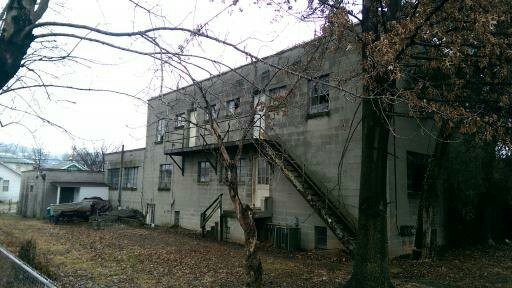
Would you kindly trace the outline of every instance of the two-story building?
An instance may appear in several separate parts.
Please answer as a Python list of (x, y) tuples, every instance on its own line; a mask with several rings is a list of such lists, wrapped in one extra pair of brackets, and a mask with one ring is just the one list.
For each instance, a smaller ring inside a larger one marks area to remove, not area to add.
[[(239, 198), (253, 208), (261, 240), (265, 240), (274, 227), (284, 227), (290, 231), (300, 231), (300, 247), (304, 249), (327, 249), (340, 247), (344, 237), (354, 237), (357, 222), (361, 156), (361, 108), (359, 96), (362, 92), (360, 53), (356, 46), (336, 47), (325, 38), (320, 38), (254, 62), (151, 99), (148, 106), (146, 149), (125, 152), (124, 174), (135, 187), (123, 187), (121, 205), (141, 209), (148, 214), (148, 222), (158, 225), (176, 225), (195, 230), (209, 229), (213, 226), (222, 239), (243, 243), (243, 234), (235, 216), (226, 186), (223, 182), (223, 164), (218, 155), (218, 144), (210, 131), (211, 117), (218, 123), (226, 149), (232, 153), (242, 146), (243, 151), (239, 164)], [(391, 256), (409, 252), (412, 247), (418, 197), (425, 169), (425, 158), (434, 148), (434, 125), (429, 121), (396, 116), (390, 122), (394, 132), (389, 144), (388, 175), (388, 227)], [(112, 186), (110, 199), (118, 199), (120, 157), (118, 153), (109, 155), (106, 178)], [(442, 242), (442, 230), (435, 235)]]

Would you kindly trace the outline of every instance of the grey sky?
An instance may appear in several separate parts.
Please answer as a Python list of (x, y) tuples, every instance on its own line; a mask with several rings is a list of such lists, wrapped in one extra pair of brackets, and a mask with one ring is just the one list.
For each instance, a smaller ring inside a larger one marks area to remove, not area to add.
[[(143, 29), (151, 26), (176, 25), (192, 28), (220, 14), (206, 26), (210, 34), (234, 43), (258, 56), (265, 56), (312, 38), (319, 29), (319, 23), (304, 23), (288, 12), (279, 13), (283, 16), (276, 20), (275, 7), (240, 3), (235, 7), (225, 9), (232, 1), (146, 1), (148, 7), (157, 7), (167, 19), (150, 18), (140, 10), (134, 10), (133, 5), (126, 0), (64, 1), (51, 1), (51, 9), (42, 20), (77, 23), (117, 32)], [(102, 92), (83, 92), (60, 89), (50, 89), (50, 98), (43, 89), (4, 94), (0, 98), (1, 104), (38, 113), (68, 130), (72, 136), (29, 115), (0, 108), (0, 120), (4, 122), (15, 121), (21, 123), (0, 128), (0, 142), (17, 143), (27, 146), (38, 144), (53, 152), (67, 152), (73, 143), (91, 146), (103, 143), (115, 145), (125, 144), (127, 148), (144, 147), (145, 141), (146, 107), (141, 101), (124, 96)], [(142, 99), (147, 99), (158, 94), (160, 90), (160, 74), (154, 61), (140, 56), (119, 51), (93, 43), (81, 42), (72, 54), (97, 63), (82, 62), (86, 65), (70, 63), (42, 63), (35, 66), (46, 83), (113, 90), (135, 94)], [(204, 40), (190, 42), (188, 52), (214, 58), (234, 67), (244, 64), (249, 59), (232, 49)], [(109, 39), (115, 43), (132, 48), (150, 51), (154, 48), (133, 39)], [(189, 35), (172, 32), (161, 35), (169, 46), (176, 48)], [(176, 73), (169, 71), (164, 76), (164, 93), (177, 85)], [(61, 49), (69, 50), (78, 43), (75, 39), (53, 38)], [(86, 35), (84, 31), (66, 29), (65, 31)], [(214, 72), (219, 71), (209, 65), (198, 62)], [(43, 28), (36, 33), (47, 33)], [(0, 0), (2, 7), (7, 0)], [(206, 77), (204, 73), (195, 77)], [(181, 87), (187, 83), (180, 82)]]

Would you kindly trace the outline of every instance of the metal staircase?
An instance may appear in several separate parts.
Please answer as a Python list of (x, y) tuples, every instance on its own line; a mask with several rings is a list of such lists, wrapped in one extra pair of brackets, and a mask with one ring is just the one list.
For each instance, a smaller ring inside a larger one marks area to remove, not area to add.
[(354, 247), (354, 243), (356, 232), (356, 221), (349, 211), (334, 202), (329, 195), (326, 188), (322, 187), (320, 183), (315, 181), (306, 170), (304, 165), (297, 162), (284, 147), (276, 141), (266, 140), (259, 142), (258, 146), (261, 152), (273, 163), (280, 169), (285, 176), (321, 218), (341, 242), (345, 249), (352, 251)]
[[(217, 235), (218, 240), (221, 240), (223, 231), (222, 218), (223, 213), (222, 204), (222, 198), (223, 194), (221, 194), (216, 197), (208, 207), (201, 213), (200, 218), (200, 225), (202, 236), (203, 237), (205, 237), (207, 233), (206, 227), (209, 220), (214, 216), (216, 211), (218, 210), (220, 212), (221, 218), (219, 222), (216, 222), (216, 223), (215, 227), (218, 228), (214, 230), (216, 235)], [(216, 231), (217, 229), (221, 231)]]

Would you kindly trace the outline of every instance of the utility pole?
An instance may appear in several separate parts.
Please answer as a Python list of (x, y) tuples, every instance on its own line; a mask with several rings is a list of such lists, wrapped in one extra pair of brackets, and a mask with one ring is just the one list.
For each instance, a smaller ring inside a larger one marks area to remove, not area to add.
[(124, 145), (122, 145), (121, 156), (121, 160), (119, 174), (118, 194), (118, 208), (122, 207), (121, 206), (122, 192), (122, 183), (124, 164)]

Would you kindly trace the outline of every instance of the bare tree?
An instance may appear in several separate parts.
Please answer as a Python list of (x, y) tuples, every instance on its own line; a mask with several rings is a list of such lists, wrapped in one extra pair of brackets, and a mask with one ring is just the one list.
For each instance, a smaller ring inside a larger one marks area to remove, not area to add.
[(40, 170), (45, 167), (44, 166), (47, 160), (48, 160), (49, 154), (44, 148), (40, 147), (35, 147), (33, 148), (32, 149), (32, 160), (34, 163), (34, 169), (36, 170)]
[(92, 149), (85, 147), (80, 147), (73, 145), (72, 148), (71, 160), (75, 161), (79, 164), (85, 167), (91, 171), (104, 171), (105, 154), (115, 150), (116, 149), (112, 149), (105, 145), (100, 145), (102, 146), (92, 148)]

